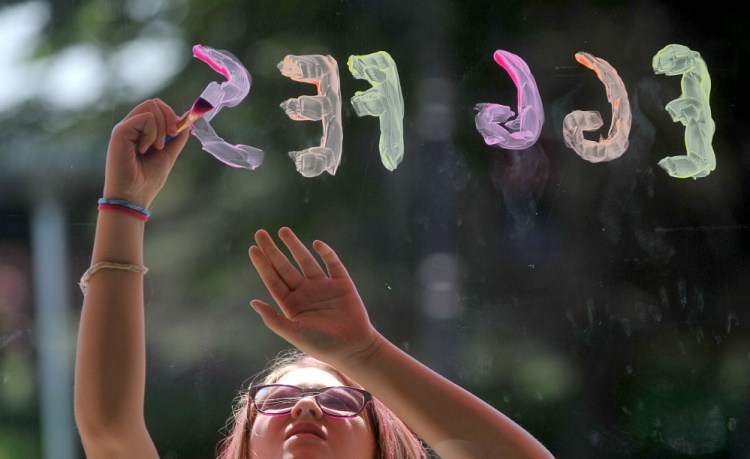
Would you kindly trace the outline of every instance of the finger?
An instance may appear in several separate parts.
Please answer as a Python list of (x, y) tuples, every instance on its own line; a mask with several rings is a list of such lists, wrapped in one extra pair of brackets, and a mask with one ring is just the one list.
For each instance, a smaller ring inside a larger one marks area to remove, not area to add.
[(154, 144), (158, 137), (158, 132), (157, 123), (153, 113), (149, 111), (135, 116), (129, 120), (130, 135), (134, 140), (138, 152), (142, 154), (147, 152)]
[(154, 116), (155, 124), (156, 122), (157, 134), (156, 139), (153, 145), (156, 149), (161, 150), (164, 148), (164, 139), (166, 135), (166, 121), (164, 112), (162, 110), (162, 102), (157, 99), (151, 99), (149, 102), (149, 110)]
[(177, 158), (184, 148), (189, 138), (190, 134), (190, 130), (186, 130), (181, 132), (168, 143), (165, 143), (164, 151), (169, 155), (173, 163)]
[(249, 256), (252, 263), (259, 275), (262, 281), (271, 295), (278, 304), (283, 304), (283, 299), (290, 293), (290, 289), (287, 284), (279, 275), (276, 270), (271, 264), (266, 255), (258, 246), (251, 246), (249, 249)]
[(285, 282), (289, 289), (293, 290), (299, 287), (304, 281), (303, 275), (294, 267), (285, 254), (280, 251), (268, 233), (264, 230), (260, 230), (255, 233), (255, 238), (259, 248), (265, 255), (270, 264), (281, 279)]
[(275, 309), (266, 303), (259, 300), (252, 300), (250, 304), (251, 306), (261, 318), (266, 327), (278, 335), (285, 339), (290, 333), (292, 326), (288, 318), (283, 315), (278, 313)]
[(142, 102), (133, 108), (123, 119), (127, 119), (142, 113), (148, 112), (151, 105), (151, 99)]
[(155, 103), (164, 116), (165, 124), (165, 135), (176, 136), (177, 132), (177, 122), (178, 118), (176, 114), (172, 108), (160, 99), (154, 99)]
[(136, 150), (140, 153), (145, 153), (156, 138), (156, 125), (151, 112), (143, 112), (127, 118), (116, 125), (112, 134), (112, 143), (118, 146), (118, 149), (127, 149), (132, 148)]
[(171, 132), (176, 134), (176, 116), (173, 110), (165, 103), (159, 99), (150, 99), (143, 102), (137, 106), (127, 115), (125, 119), (132, 118), (144, 113), (153, 113), (157, 134), (153, 147), (159, 150), (164, 149), (166, 135)]
[(326, 266), (328, 273), (331, 278), (348, 278), (350, 277), (345, 267), (333, 249), (325, 243), (319, 240), (313, 241), (313, 247), (323, 260)]
[(284, 227), (279, 230), (279, 236), (288, 248), (302, 271), (303, 275), (310, 279), (318, 279), (327, 277), (319, 263), (291, 229), (287, 227)]

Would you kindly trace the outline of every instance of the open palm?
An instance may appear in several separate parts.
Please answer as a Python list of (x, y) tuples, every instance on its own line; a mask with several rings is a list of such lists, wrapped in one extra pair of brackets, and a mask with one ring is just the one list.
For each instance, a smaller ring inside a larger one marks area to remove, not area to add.
[(281, 314), (261, 300), (253, 300), (251, 304), (271, 330), (300, 349), (318, 358), (328, 361), (347, 361), (366, 351), (377, 339), (377, 333), (370, 323), (366, 310), (348, 273), (336, 254), (328, 245), (320, 241), (315, 241), (312, 246), (324, 261), (326, 272), (309, 251), (289, 228), (282, 228), (278, 235), (289, 249), (299, 269), (282, 253), (265, 230), (256, 232), (256, 246), (252, 246), (249, 251), (250, 258), (265, 285), (281, 310)]

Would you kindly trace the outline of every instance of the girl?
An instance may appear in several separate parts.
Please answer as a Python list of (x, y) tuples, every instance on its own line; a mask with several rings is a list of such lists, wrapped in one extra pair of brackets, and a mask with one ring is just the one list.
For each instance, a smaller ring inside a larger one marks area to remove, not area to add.
[[(268, 371), (267, 377), (241, 395), (235, 411), (233, 431), (220, 447), (220, 458), (427, 458), (422, 440), (444, 459), (461, 458), (551, 457), (550, 453), (526, 431), (492, 407), (410, 357), (374, 329), (352, 280), (333, 249), (319, 240), (311, 245), (324, 262), (324, 268), (289, 228), (282, 228), (277, 235), (290, 251), (296, 266), (276, 245), (268, 232), (259, 229), (249, 250), (249, 258), (280, 310), (257, 299), (250, 303), (266, 326), (299, 350)], [(157, 195), (188, 138), (187, 131), (177, 134), (177, 116), (163, 101), (151, 99), (137, 106), (114, 128), (108, 149), (103, 197), (100, 204), (91, 266), (81, 278), (84, 300), (77, 351), (75, 378), (75, 417), (88, 458), (158, 458), (158, 454), (146, 428), (143, 413), (145, 378), (145, 343), (143, 287), (143, 238), (149, 207)], [(175, 137), (169, 144), (164, 140), (167, 135)]]

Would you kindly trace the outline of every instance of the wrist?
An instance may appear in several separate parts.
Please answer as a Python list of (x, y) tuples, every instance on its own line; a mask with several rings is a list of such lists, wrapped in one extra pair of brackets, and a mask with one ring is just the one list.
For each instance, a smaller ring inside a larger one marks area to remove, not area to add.
[(102, 197), (106, 199), (115, 199), (127, 201), (145, 209), (149, 208), (154, 200), (155, 196), (148, 196), (152, 194), (139, 189), (129, 189), (132, 187), (120, 186), (116, 186), (116, 184), (110, 184), (106, 179), (105, 182)]
[(349, 371), (355, 372), (372, 366), (373, 362), (379, 359), (386, 349), (391, 343), (377, 331), (373, 331), (373, 335), (369, 344), (362, 349), (348, 356), (344, 357), (337, 367), (345, 368)]
[(144, 221), (119, 212), (102, 211), (98, 214), (95, 240), (91, 263), (108, 262), (143, 266), (144, 262), (143, 255), (143, 243), (146, 225)]
[(99, 210), (97, 220), (99, 222), (104, 221), (111, 225), (114, 225), (118, 227), (123, 231), (137, 231), (142, 234), (145, 230), (146, 220), (140, 218), (136, 218), (131, 214), (124, 212), (105, 210)]

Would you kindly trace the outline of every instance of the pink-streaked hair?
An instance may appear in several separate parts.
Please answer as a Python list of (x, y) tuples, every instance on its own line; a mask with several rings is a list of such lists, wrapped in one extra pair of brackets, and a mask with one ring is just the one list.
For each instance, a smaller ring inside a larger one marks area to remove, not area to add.
[[(367, 418), (376, 437), (377, 459), (428, 459), (429, 455), (419, 438), (390, 410), (378, 400), (374, 398), (366, 408)], [(232, 416), (227, 423), (228, 436), (217, 446), (217, 459), (250, 459), (250, 434), (256, 416), (254, 408), (250, 410), (250, 418), (248, 418), (248, 406), (250, 402), (247, 390), (242, 390), (235, 400)], [(251, 384), (271, 384), (277, 382), (286, 374), (298, 368), (312, 367), (321, 369), (334, 375), (346, 385), (361, 387), (360, 385), (333, 367), (297, 350), (291, 350), (280, 353), (264, 372), (257, 376)]]

